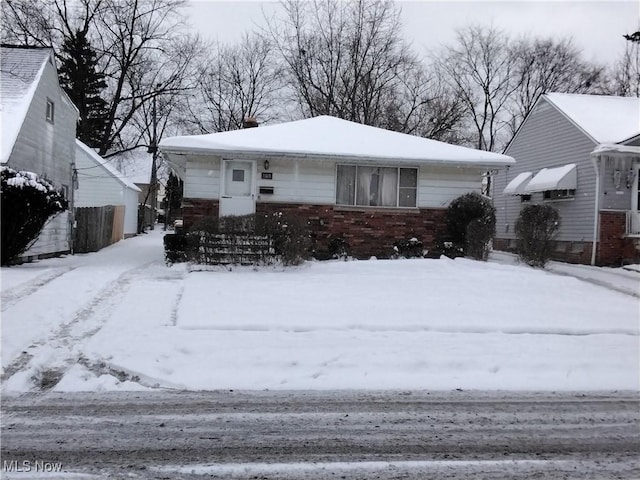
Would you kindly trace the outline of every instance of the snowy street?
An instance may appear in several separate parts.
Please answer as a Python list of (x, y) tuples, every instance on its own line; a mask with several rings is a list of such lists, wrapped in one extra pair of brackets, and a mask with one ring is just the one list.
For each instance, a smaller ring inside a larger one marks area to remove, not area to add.
[[(488, 263), (464, 259), (339, 261), (309, 262), (297, 268), (268, 267), (192, 271), (185, 265), (164, 266), (161, 228), (148, 234), (125, 240), (96, 253), (47, 260), (2, 269), (2, 392), (143, 390), (151, 388), (187, 389), (304, 390), (358, 389), (568, 391), (638, 391), (640, 381), (638, 288), (640, 274), (635, 271), (554, 264), (544, 271), (513, 263), (515, 258), (497, 252)], [(584, 281), (571, 276), (573, 272), (591, 277)]]
[[(3, 399), (2, 456), (5, 466), (3, 479), (89, 480), (110, 478), (165, 479), (276, 479), (283, 480), (348, 478), (354, 480), (425, 478), (505, 479), (536, 478), (573, 480), (639, 478), (637, 459), (640, 437), (637, 427), (640, 416), (637, 396), (622, 394), (599, 395), (490, 392), (289, 392), (157, 392), (59, 393)], [(35, 461), (46, 462), (50, 469), (59, 468), (59, 474), (37, 475)], [(17, 471), (24, 461), (31, 468)]]

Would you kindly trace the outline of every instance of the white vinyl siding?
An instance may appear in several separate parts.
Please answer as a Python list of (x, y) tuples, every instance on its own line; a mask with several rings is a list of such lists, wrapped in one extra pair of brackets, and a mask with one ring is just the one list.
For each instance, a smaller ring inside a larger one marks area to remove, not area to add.
[[(262, 188), (273, 188), (273, 193), (258, 194), (257, 202), (270, 203), (296, 203), (322, 205), (336, 205), (336, 174), (338, 162), (332, 160), (282, 159), (269, 157), (269, 170), (264, 170), (264, 159), (257, 159), (257, 192)], [(421, 208), (445, 208), (457, 197), (469, 192), (480, 192), (483, 169), (468, 167), (444, 166), (422, 166), (417, 169), (416, 207)], [(219, 199), (220, 165), (220, 157), (201, 155), (188, 155), (186, 165), (184, 198)], [(262, 173), (270, 174), (271, 178), (262, 178)], [(416, 167), (399, 166), (403, 169)]]
[[(72, 164), (75, 160), (75, 143), (77, 112), (63, 94), (59, 85), (55, 68), (47, 62), (7, 163), (13, 169), (31, 171), (46, 179), (59, 189), (64, 185), (72, 185)], [(37, 241), (23, 256), (25, 257), (69, 251), (71, 230), (68, 212), (64, 212), (46, 224)], [(50, 123), (46, 118), (47, 101), (52, 99), (55, 104), (55, 124)]]
[[(257, 178), (258, 190), (262, 187), (273, 187), (273, 194), (261, 194), (258, 201), (267, 203), (271, 202), (288, 203), (298, 203), (330, 205), (335, 203), (335, 163), (326, 161), (293, 160), (287, 159), (271, 159), (268, 172), (264, 170), (262, 161), (258, 161), (258, 174)], [(272, 179), (262, 179), (262, 172), (272, 173)]]
[(446, 208), (456, 198), (466, 193), (473, 192), (480, 193), (481, 188), (482, 170), (469, 168), (441, 167), (432, 166), (434, 167), (421, 167), (419, 172), (418, 195), (418, 206), (424, 208)]
[[(138, 191), (126, 185), (105, 168), (80, 147), (76, 149), (76, 168), (78, 172), (78, 188), (75, 192), (75, 207), (95, 207), (111, 205), (116, 206), (125, 206), (124, 235), (132, 235), (137, 233)], [(101, 159), (100, 162), (108, 162), (108, 159)]]
[(218, 200), (220, 195), (220, 174), (221, 162), (220, 157), (189, 155), (187, 158), (185, 175), (184, 180), (184, 190), (183, 197), (188, 198), (213, 199)]

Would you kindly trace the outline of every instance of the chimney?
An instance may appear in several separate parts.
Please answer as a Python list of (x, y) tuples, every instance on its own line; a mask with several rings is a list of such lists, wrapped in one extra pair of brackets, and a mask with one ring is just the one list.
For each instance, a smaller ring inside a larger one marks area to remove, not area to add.
[(256, 118), (251, 116), (244, 118), (243, 124), (243, 128), (245, 129), (250, 128), (254, 128), (259, 126), (259, 124)]

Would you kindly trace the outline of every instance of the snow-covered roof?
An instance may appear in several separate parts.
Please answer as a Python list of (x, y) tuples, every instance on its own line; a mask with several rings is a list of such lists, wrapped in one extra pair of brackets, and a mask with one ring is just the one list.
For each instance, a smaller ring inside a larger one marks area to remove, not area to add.
[(562, 112), (597, 143), (619, 143), (634, 137), (640, 133), (640, 98), (599, 95), (550, 93), (545, 95), (547, 100)]
[(515, 163), (511, 157), (500, 154), (463, 147), (415, 136), (391, 131), (344, 120), (329, 116), (319, 116), (313, 118), (254, 128), (195, 136), (183, 136), (167, 138), (160, 142), (160, 149), (166, 153), (189, 153), (193, 152), (230, 153), (254, 153), (347, 158), (369, 160), (387, 160), (402, 163), (451, 163), (463, 165), (504, 166)]
[[(96, 151), (79, 140), (76, 139), (76, 145), (92, 159), (96, 162), (96, 166), (105, 170), (113, 177), (123, 184), (126, 187), (138, 192), (142, 191), (133, 182), (124, 177), (125, 176), (106, 160), (99, 155)], [(89, 176), (101, 176), (97, 173), (85, 172)]]
[(596, 147), (592, 153), (592, 155), (607, 154), (630, 154), (640, 156), (640, 146), (635, 146), (615, 144), (601, 144)]
[(0, 50), (0, 111), (2, 119), (1, 133), (2, 137), (0, 153), (0, 163), (6, 163), (12, 151), (45, 67), (47, 61), (52, 61), (53, 50), (49, 48), (33, 48), (2, 46)]

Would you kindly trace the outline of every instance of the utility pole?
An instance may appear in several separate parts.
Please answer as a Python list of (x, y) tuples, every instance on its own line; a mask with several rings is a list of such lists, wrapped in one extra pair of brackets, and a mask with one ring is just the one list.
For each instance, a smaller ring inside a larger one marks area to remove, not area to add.
[(151, 230), (154, 230), (155, 225), (157, 201), (157, 153), (158, 149), (157, 128), (157, 106), (156, 104), (157, 92), (154, 93), (152, 108), (152, 137), (151, 144), (148, 149), (148, 153), (152, 153), (152, 163), (150, 183), (149, 190), (150, 188), (151, 206)]

